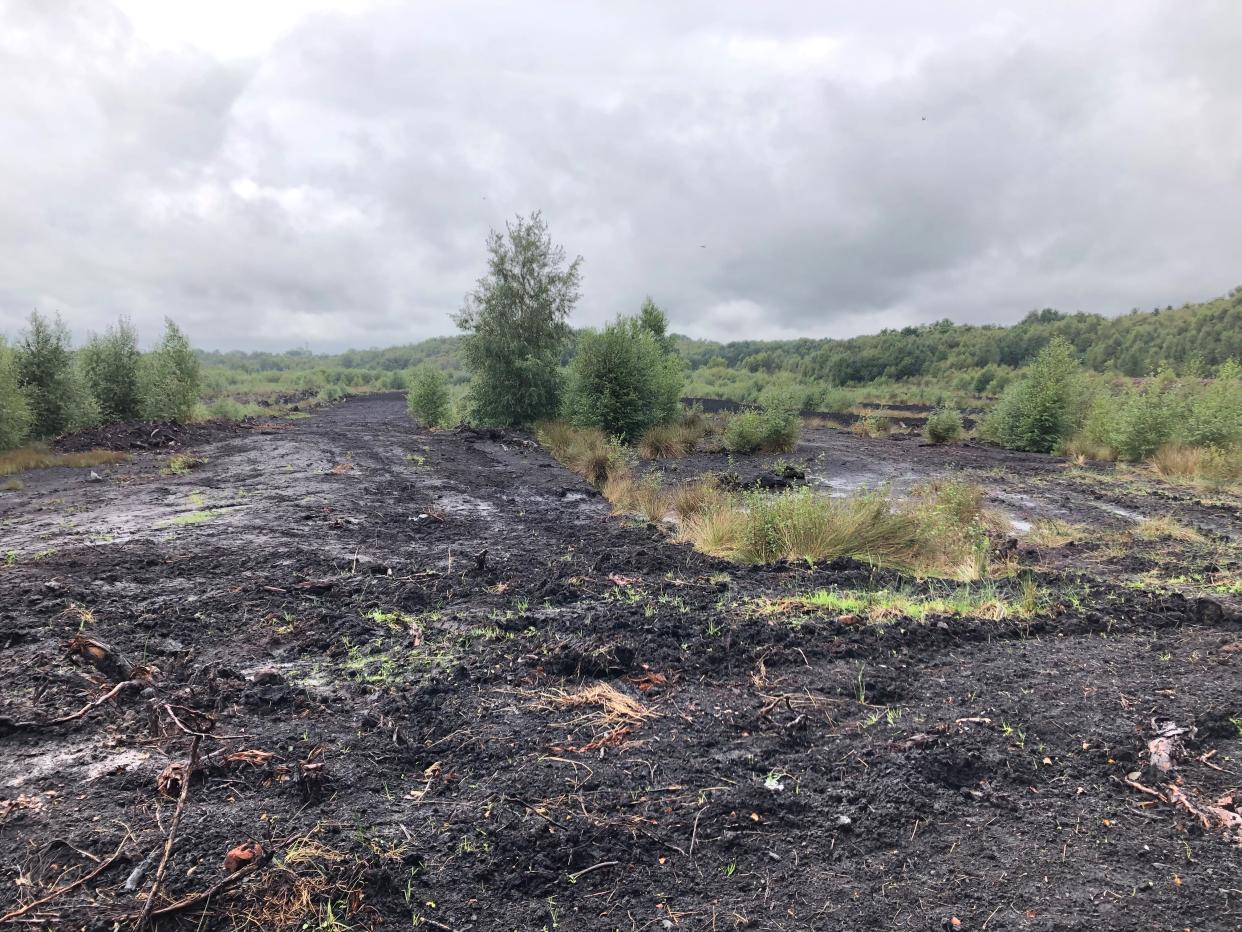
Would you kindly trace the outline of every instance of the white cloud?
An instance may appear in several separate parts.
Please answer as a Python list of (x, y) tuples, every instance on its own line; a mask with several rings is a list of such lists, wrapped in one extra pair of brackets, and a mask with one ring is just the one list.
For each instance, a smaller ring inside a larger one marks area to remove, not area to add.
[(347, 2), (198, 3), (0, 0), (6, 24), (0, 40), (0, 331), (16, 331), (31, 308), (62, 312), (78, 332), (101, 328), (125, 311), (151, 336), (170, 313), (204, 346), (383, 345), (451, 331), (448, 316), (482, 269), (484, 235), (517, 213), (543, 208), (556, 238), (587, 259), (578, 324), (598, 324), (653, 294), (684, 333), (725, 338), (853, 333), (933, 319), (1012, 321), (1034, 306), (1114, 312), (1214, 295), (1238, 284), (1242, 236), (1242, 6), (1229, 2), (1054, 3), (1000, 8), (984, 0), (945, 4), (655, 3)]

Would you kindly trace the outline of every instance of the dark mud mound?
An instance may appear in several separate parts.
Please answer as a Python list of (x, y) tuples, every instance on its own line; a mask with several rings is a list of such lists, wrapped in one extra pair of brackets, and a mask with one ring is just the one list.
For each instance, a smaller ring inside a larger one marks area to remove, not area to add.
[(122, 452), (172, 450), (216, 441), (255, 429), (261, 422), (251, 417), (239, 422), (218, 420), (184, 424), (172, 421), (125, 421), (108, 424), (61, 436), (54, 441), (53, 448), (58, 452), (66, 453), (100, 449)]

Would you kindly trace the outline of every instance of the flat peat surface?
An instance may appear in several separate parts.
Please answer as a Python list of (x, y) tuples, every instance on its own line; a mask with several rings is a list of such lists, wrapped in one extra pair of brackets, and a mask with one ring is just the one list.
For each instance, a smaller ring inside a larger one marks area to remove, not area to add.
[[(740, 568), (671, 543), (660, 529), (610, 515), (607, 504), (520, 434), (425, 432), (408, 420), (400, 396), (355, 398), (307, 419), (194, 447), (206, 461), (185, 475), (165, 475), (160, 454), (98, 469), (102, 483), (67, 468), (27, 473), (24, 491), (0, 496), (0, 914), (36, 927), (99, 928), (133, 924), (152, 886), (183, 788), (186, 802), (153, 906), (156, 928), (549, 930), (904, 929), (1236, 929), (1242, 926), (1242, 841), (1169, 797), (1231, 813), (1242, 791), (1242, 623), (1230, 600), (1119, 584), (1106, 570), (1084, 578), (1070, 560), (1030, 558), (1042, 584), (1060, 595), (1035, 619), (886, 621), (764, 610), (765, 600), (825, 588), (902, 584), (857, 562)], [(919, 455), (993, 472), (995, 494), (1047, 499), (1053, 460), (958, 448)], [(811, 431), (799, 457), (857, 458), (888, 470), (906, 444)], [(1154, 773), (1147, 747), (1166, 722), (1178, 728), (1175, 776)], [(1191, 502), (1185, 514), (1236, 538), (1236, 515)], [(184, 767), (197, 743), (197, 768), (183, 787)], [(767, 463), (736, 458), (739, 472)]]

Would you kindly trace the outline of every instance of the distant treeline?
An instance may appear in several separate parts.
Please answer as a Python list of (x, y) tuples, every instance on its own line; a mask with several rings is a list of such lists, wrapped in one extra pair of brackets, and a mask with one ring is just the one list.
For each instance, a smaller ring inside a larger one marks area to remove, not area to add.
[[(719, 342), (674, 336), (675, 346), (693, 370), (724, 366), (756, 373), (788, 373), (806, 381), (843, 386), (926, 377), (945, 377), (990, 367), (1010, 369), (1026, 366), (1056, 335), (1068, 340), (1087, 369), (1136, 377), (1147, 376), (1166, 366), (1182, 376), (1210, 376), (1229, 358), (1242, 358), (1242, 287), (1225, 297), (1208, 302), (1127, 314), (1114, 319), (1091, 313), (1068, 314), (1050, 309), (1032, 312), (1013, 326), (955, 324), (948, 320), (840, 340), (831, 339)], [(407, 345), (321, 355), (298, 349), (282, 352), (200, 352), (204, 364), (252, 374), (335, 368), (398, 372), (427, 363), (451, 373), (465, 373), (459, 356), (461, 336), (445, 336)], [(564, 361), (573, 355), (572, 344)]]
[(1082, 364), (1090, 369), (1136, 377), (1150, 375), (1166, 365), (1181, 375), (1210, 375), (1229, 358), (1242, 358), (1242, 287), (1224, 298), (1183, 307), (1132, 313), (1114, 319), (1087, 313), (1067, 314), (1050, 309), (1032, 312), (1016, 326), (957, 325), (947, 320), (842, 340), (745, 341), (724, 343), (679, 338), (678, 348), (693, 368), (725, 365), (755, 372), (791, 372), (802, 378), (837, 385), (855, 385), (880, 380), (894, 381), (927, 376), (949, 376), (964, 370), (998, 366), (1017, 368), (1027, 365), (1054, 337), (1061, 336), (1073, 346)]

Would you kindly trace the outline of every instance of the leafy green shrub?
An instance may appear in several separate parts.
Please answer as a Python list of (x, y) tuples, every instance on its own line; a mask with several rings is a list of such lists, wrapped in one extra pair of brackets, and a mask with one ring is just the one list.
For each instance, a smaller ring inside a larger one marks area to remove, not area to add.
[(159, 344), (140, 361), (139, 378), (143, 414), (146, 418), (184, 422), (191, 420), (200, 394), (200, 363), (183, 332), (172, 320), (166, 318), (165, 331)]
[(729, 420), (724, 430), (724, 447), (731, 452), (791, 452), (797, 445), (801, 430), (801, 422), (797, 411), (791, 408), (774, 407), (762, 410), (751, 409), (738, 413)]
[(137, 344), (137, 333), (127, 319), (123, 318), (102, 336), (93, 336), (81, 350), (79, 356), (86, 384), (99, 406), (101, 417), (106, 420), (126, 420), (139, 417), (141, 413), (141, 398), (139, 386), (139, 365), (140, 355)]
[(503, 235), (493, 229), (488, 239), (488, 271), (466, 298), (464, 309), (454, 318), (459, 328), (467, 332), (460, 354), (473, 379), (468, 393), (473, 420), (483, 424), (502, 426), (525, 426), (558, 414), (561, 404), (560, 354), (570, 334), (567, 318), (579, 296), (580, 257), (565, 265), (565, 250), (552, 242), (541, 214), (535, 211), (528, 220), (519, 216)]
[(935, 409), (928, 417), (924, 431), (925, 438), (931, 443), (939, 444), (951, 442), (957, 440), (961, 437), (963, 430), (961, 415), (954, 407), (943, 406)]
[(37, 438), (51, 437), (70, 429), (84, 418), (90, 405), (78, 395), (86, 391), (74, 371), (69, 332), (58, 315), (51, 323), (35, 311), (31, 315), (29, 325), (16, 349), (16, 367), (18, 383), (26, 399), (30, 415), (30, 433)]
[(1024, 378), (1008, 386), (985, 422), (984, 433), (1008, 448), (1048, 453), (1060, 446), (1069, 438), (1080, 418), (1083, 397), (1081, 389), (1079, 368), (1071, 343), (1060, 337), (1054, 337), (1038, 355)]
[(264, 413), (263, 409), (256, 405), (244, 405), (231, 398), (220, 398), (207, 405), (200, 411), (196, 410), (196, 420), (199, 413), (204, 415), (204, 419), (221, 420), (233, 422), (239, 422), (248, 417), (261, 417)]
[(1221, 365), (1217, 377), (1192, 401), (1186, 438), (1194, 445), (1221, 449), (1242, 444), (1242, 367), (1237, 360), (1229, 360)]
[(757, 399), (759, 405), (765, 408), (776, 408), (798, 412), (815, 409), (821, 403), (822, 391), (814, 385), (796, 381), (790, 378), (781, 378), (779, 375), (758, 392)]
[(67, 375), (68, 383), (68, 402), (65, 410), (66, 418), (65, 431), (76, 431), (99, 424), (102, 418), (99, 404), (89, 388), (83, 371), (78, 361), (74, 360), (71, 364)]
[(683, 378), (680, 360), (665, 351), (658, 337), (637, 318), (621, 318), (599, 331), (586, 331), (580, 335), (577, 352), (571, 364), (565, 410), (570, 420), (580, 426), (598, 427), (608, 434), (625, 439), (637, 438), (653, 425), (670, 423), (677, 419)]
[(348, 392), (340, 386), (335, 384), (330, 384), (321, 389), (316, 396), (317, 401), (328, 404), (338, 402), (348, 395)]
[(442, 427), (447, 424), (451, 414), (450, 397), (446, 379), (443, 372), (430, 366), (421, 366), (414, 374), (408, 396), (408, 407), (410, 413), (428, 427)]
[(887, 437), (892, 434), (894, 427), (894, 420), (889, 416), (878, 413), (872, 413), (854, 422), (850, 427), (850, 431), (858, 435), (874, 439)]
[(4, 340), (0, 337), (0, 450), (17, 447), (24, 443), (29, 433), (31, 422), (31, 413), (26, 399), (19, 386), (17, 364), (13, 351), (9, 348)]
[(1133, 462), (1146, 459), (1172, 440), (1185, 418), (1185, 408), (1177, 394), (1172, 374), (1163, 371), (1155, 380), (1141, 387), (1129, 387), (1116, 401), (1116, 411), (1110, 445), (1122, 459)]

